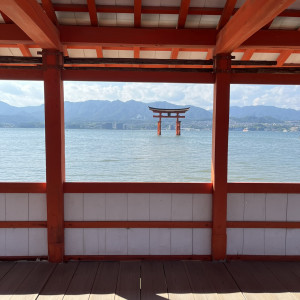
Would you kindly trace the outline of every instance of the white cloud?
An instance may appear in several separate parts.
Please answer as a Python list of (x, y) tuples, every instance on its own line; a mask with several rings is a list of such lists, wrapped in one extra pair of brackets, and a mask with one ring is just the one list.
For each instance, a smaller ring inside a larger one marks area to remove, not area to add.
[[(202, 107), (206, 109), (212, 109), (213, 101), (213, 85), (205, 84), (189, 84), (147, 83), (131, 83), (109, 82), (64, 82), (65, 100), (74, 102), (90, 100), (116, 100), (127, 101), (132, 99), (143, 102), (166, 101), (181, 105), (193, 105)], [(243, 85), (231, 85), (231, 105), (241, 106), (254, 105), (272, 105), (280, 107), (289, 108), (300, 109), (300, 86)], [(43, 83), (30, 81), (0, 81), (0, 100), (12, 105), (16, 106), (39, 105), (43, 103)]]

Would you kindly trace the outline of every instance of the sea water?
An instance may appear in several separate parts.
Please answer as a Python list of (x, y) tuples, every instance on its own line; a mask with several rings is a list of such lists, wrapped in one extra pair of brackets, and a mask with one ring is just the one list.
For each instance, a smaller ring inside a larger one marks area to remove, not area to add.
[[(176, 136), (174, 131), (162, 131), (162, 136), (157, 136), (156, 131), (140, 130), (132, 131), (126, 130), (66, 129), (66, 181), (95, 182), (198, 182), (211, 182), (211, 151), (212, 135), (211, 131), (182, 131), (182, 136)], [(242, 132), (230, 131), (229, 138), (228, 171), (228, 181), (233, 182), (300, 182), (300, 132)], [(0, 182), (45, 182), (45, 138), (44, 129), (0, 128)]]

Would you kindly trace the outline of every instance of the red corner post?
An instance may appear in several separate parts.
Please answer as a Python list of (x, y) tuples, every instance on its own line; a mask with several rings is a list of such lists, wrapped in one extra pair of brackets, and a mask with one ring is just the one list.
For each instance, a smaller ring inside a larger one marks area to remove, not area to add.
[(63, 183), (65, 180), (65, 151), (64, 128), (64, 108), (63, 85), (61, 77), (61, 68), (63, 61), (62, 53), (56, 50), (43, 50), (44, 84), (45, 114), (45, 128), (46, 150), (46, 171), (47, 193), (47, 209), (48, 243), (48, 259), (52, 262), (62, 262), (64, 254), (64, 202)]
[(230, 96), (230, 79), (231, 57), (229, 54), (219, 54), (214, 58), (215, 64), (214, 68), (215, 72), (214, 97), (213, 111), (212, 154), (212, 164), (213, 202), (213, 211), (212, 218), (213, 222), (212, 235), (212, 260), (224, 260), (226, 257), (226, 250), (227, 238), (226, 234), (227, 202), (227, 167), (228, 145), (229, 116)]

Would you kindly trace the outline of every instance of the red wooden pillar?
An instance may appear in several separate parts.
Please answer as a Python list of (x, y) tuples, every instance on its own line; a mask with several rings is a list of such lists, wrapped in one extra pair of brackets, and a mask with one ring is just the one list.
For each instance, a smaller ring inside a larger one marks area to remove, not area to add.
[(161, 133), (161, 112), (159, 115), (159, 120), (157, 126), (157, 135), (159, 135), (160, 137)]
[(181, 127), (180, 129), (181, 125), (181, 120), (180, 122), (178, 118), (177, 117), (176, 124), (176, 135), (178, 135), (178, 137), (181, 133)]
[(213, 211), (212, 218), (213, 222), (212, 235), (212, 256), (213, 260), (224, 260), (226, 257), (226, 248), (227, 240), (226, 229), (227, 207), (227, 173), (228, 141), (229, 119), (230, 93), (230, 79), (231, 57), (229, 54), (218, 54), (215, 58), (215, 75), (214, 94), (212, 140), (212, 169), (213, 197)]
[(48, 243), (48, 257), (50, 262), (62, 262), (64, 254), (64, 202), (63, 183), (65, 180), (65, 151), (64, 128), (64, 108), (63, 85), (61, 77), (61, 69), (63, 57), (61, 52), (54, 50), (43, 50), (44, 84), (45, 112), (45, 129), (46, 151), (46, 170), (47, 192), (47, 209)]

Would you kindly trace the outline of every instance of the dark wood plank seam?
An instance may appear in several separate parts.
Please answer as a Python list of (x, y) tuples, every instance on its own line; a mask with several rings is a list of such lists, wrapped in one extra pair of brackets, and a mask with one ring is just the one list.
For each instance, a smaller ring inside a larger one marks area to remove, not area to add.
[(42, 287), (39, 292), (37, 298), (38, 298), (43, 291), (49, 280), (52, 276), (57, 267), (58, 264), (55, 264), (55, 266), (52, 271), (49, 275), (47, 279)]

